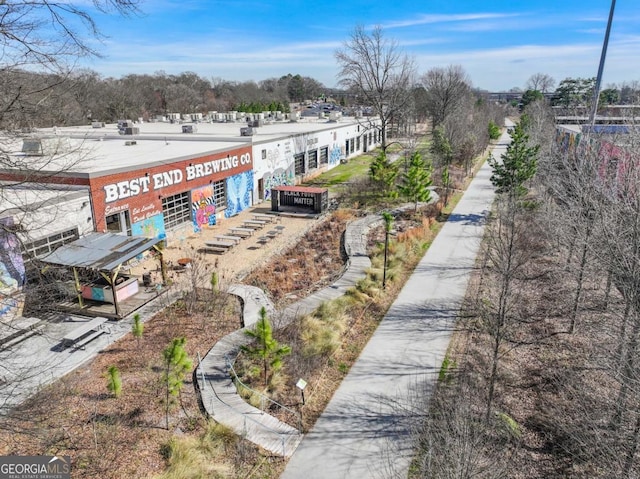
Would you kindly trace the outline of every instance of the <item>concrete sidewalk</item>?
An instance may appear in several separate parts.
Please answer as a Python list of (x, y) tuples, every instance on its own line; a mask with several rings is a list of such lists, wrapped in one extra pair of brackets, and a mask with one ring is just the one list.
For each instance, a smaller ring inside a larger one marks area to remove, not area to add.
[[(484, 233), (484, 221), (494, 199), (494, 189), (490, 182), (491, 168), (485, 163), (397, 298), (357, 361), (310, 432), (305, 437), (291, 458), (281, 479), (352, 479), (383, 477), (407, 477), (414, 446), (410, 433), (412, 423), (416, 420), (407, 414), (411, 389), (436, 377), (446, 353), (457, 317)], [(504, 152), (509, 136), (505, 133), (493, 155), (500, 156)]]
[[(219, 423), (230, 428), (243, 437), (278, 455), (289, 457), (295, 450), (302, 439), (302, 433), (295, 428), (252, 406), (239, 396), (230, 375), (229, 364), (236, 356), (241, 346), (248, 344), (251, 340), (244, 333), (245, 329), (252, 326), (257, 321), (260, 308), (264, 306), (272, 318), (276, 309), (261, 289), (236, 283), (229, 288), (229, 293), (239, 296), (243, 302), (243, 315), (245, 328), (228, 335), (214, 345), (202, 360), (197, 375), (203, 405), (209, 416)], [(344, 274), (333, 284), (293, 304), (281, 312), (279, 326), (281, 327), (300, 316), (313, 311), (324, 302), (341, 296), (360, 279), (364, 277), (371, 264), (366, 252), (367, 232), (375, 223), (381, 221), (381, 216), (371, 216), (353, 222), (348, 227), (345, 234), (345, 247), (349, 260)]]

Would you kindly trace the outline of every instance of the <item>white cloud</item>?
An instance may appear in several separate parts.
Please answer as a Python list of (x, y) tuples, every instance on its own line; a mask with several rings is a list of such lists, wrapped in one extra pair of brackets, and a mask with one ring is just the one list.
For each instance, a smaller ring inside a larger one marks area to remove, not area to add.
[(414, 18), (405, 20), (385, 23), (381, 26), (384, 28), (401, 28), (429, 24), (470, 21), (475, 20), (481, 20), (501, 18), (516, 16), (521, 14), (488, 13), (470, 13), (468, 14), (424, 14), (418, 15)]

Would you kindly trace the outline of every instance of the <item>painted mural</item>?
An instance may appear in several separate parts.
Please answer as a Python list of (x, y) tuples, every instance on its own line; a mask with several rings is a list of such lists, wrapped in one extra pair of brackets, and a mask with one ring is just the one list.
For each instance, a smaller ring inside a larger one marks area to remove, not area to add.
[(4, 218), (0, 220), (0, 316), (20, 315), (23, 303), (22, 299), (19, 299), (20, 293), (26, 282), (25, 268), (20, 248), (20, 243), (15, 234), (9, 231), (14, 223), (12, 218)]
[(263, 192), (265, 200), (271, 199), (272, 195), (271, 191), (273, 187), (285, 185), (290, 186), (294, 185), (295, 174), (294, 173), (294, 169), (295, 168), (291, 167), (286, 170), (278, 169), (271, 174), (267, 173), (264, 177), (264, 192)]
[(253, 171), (248, 171), (230, 177), (226, 179), (227, 195), (227, 207), (224, 214), (226, 218), (228, 218), (236, 215), (245, 209), (251, 206), (251, 193), (253, 189)]
[(132, 235), (137, 236), (143, 236), (153, 238), (166, 239), (166, 233), (163, 215), (161, 212), (160, 214), (154, 215), (137, 222), (131, 224)]
[(343, 154), (342, 149), (339, 145), (335, 144), (331, 147), (331, 148), (329, 152), (329, 160), (328, 158), (329, 165), (333, 166), (339, 164), (341, 158)]
[(198, 233), (202, 231), (203, 228), (213, 226), (216, 224), (216, 207), (213, 195), (213, 185), (206, 185), (206, 186), (191, 190), (192, 208), (192, 216), (194, 227), (194, 232)]

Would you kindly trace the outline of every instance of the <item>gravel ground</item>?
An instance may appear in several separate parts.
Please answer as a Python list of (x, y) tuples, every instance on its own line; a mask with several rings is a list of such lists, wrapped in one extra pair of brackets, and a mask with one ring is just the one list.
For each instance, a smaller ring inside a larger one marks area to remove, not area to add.
[[(239, 281), (251, 271), (265, 263), (274, 256), (295, 245), (306, 232), (324, 220), (326, 215), (318, 218), (296, 217), (280, 215), (278, 222), (271, 223), (256, 231), (253, 236), (244, 239), (225, 254), (202, 252), (206, 241), (211, 240), (218, 235), (231, 235), (230, 228), (241, 227), (244, 221), (253, 219), (254, 214), (265, 214), (270, 212), (268, 206), (263, 203), (250, 208), (231, 218), (225, 219), (215, 226), (198, 234), (192, 233), (171, 241), (165, 251), (165, 256), (169, 269), (169, 277), (178, 284), (190, 281), (189, 274), (183, 274), (180, 269), (175, 269), (180, 258), (190, 258), (197, 264), (196, 268), (207, 272), (203, 277), (209, 278), (212, 271), (217, 271), (222, 285)], [(152, 272), (154, 282), (160, 281), (156, 260), (147, 259), (131, 270), (133, 274), (141, 275), (147, 272)], [(267, 231), (273, 230), (275, 226), (284, 226), (283, 232), (263, 245), (258, 242), (258, 238), (265, 236)]]

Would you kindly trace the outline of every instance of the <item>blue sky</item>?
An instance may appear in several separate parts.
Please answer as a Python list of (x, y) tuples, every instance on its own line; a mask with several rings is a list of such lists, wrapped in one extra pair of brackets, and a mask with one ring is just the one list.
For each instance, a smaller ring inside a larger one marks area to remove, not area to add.
[[(522, 88), (531, 75), (539, 72), (549, 74), (558, 82), (567, 77), (596, 77), (611, 0), (501, 0), (483, 1), (461, 0), (324, 1), (302, 0), (257, 1), (213, 0), (142, 0), (140, 14), (125, 18), (95, 14), (98, 25), (107, 37), (97, 48), (106, 57), (84, 64), (105, 76), (119, 77), (128, 73), (149, 74), (162, 70), (169, 74), (191, 71), (207, 78), (220, 78), (233, 81), (260, 80), (292, 73), (312, 77), (331, 87), (337, 84), (334, 52), (343, 45), (356, 25), (382, 26), (385, 36), (398, 42), (399, 46), (416, 61), (418, 73), (423, 74), (431, 68), (459, 64), (467, 71), (475, 87), (495, 91)], [(640, 2), (636, 0), (617, 0), (602, 85), (640, 80)]]

